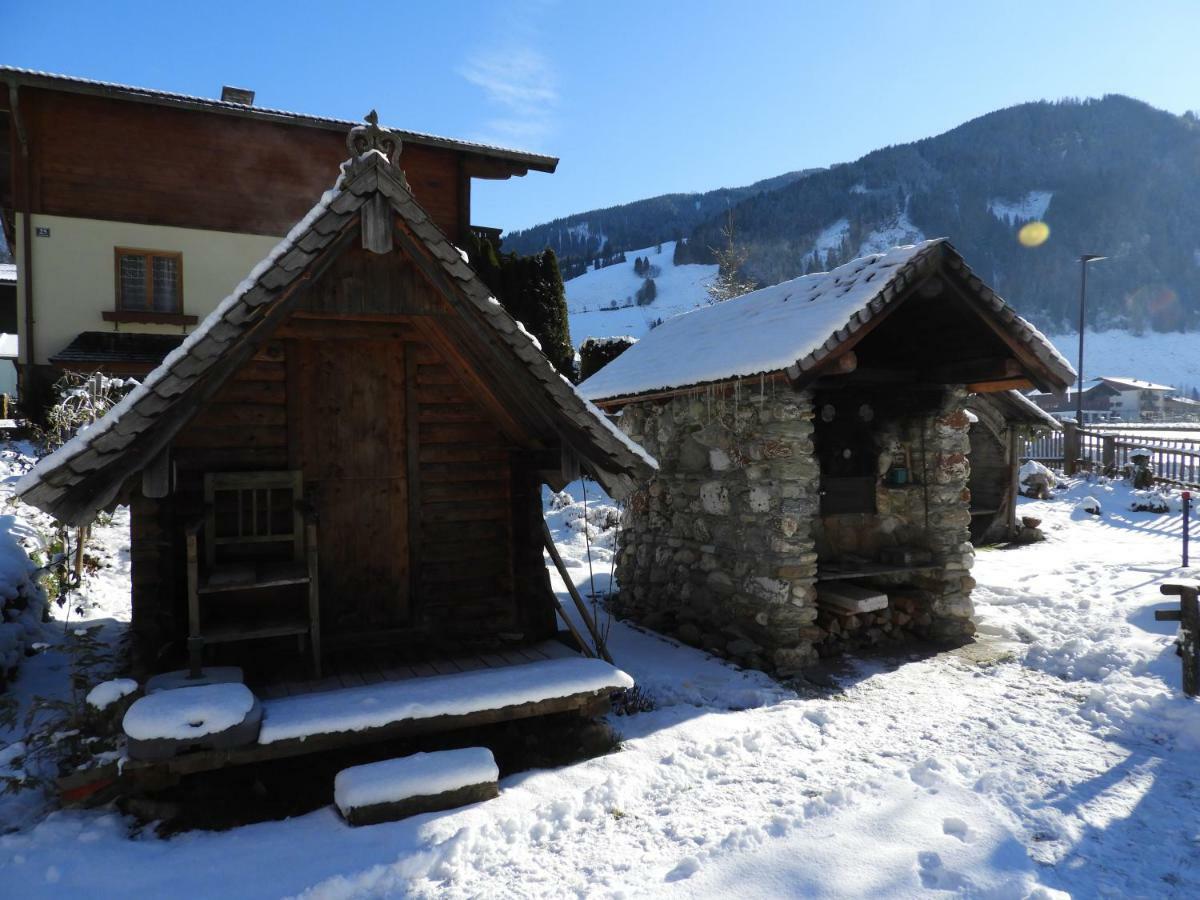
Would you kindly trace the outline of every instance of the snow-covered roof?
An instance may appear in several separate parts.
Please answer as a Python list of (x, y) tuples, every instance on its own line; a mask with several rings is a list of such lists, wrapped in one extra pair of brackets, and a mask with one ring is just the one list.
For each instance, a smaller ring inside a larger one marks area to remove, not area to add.
[(17, 268), (15, 263), (0, 263), (0, 283), (15, 283), (17, 279)]
[(936, 265), (945, 264), (965, 278), (987, 315), (1036, 356), (1064, 385), (1074, 379), (1074, 371), (1052, 344), (975, 276), (944, 237), (857, 259), (824, 273), (814, 273), (671, 318), (579, 386), (588, 399), (603, 400), (688, 387), (781, 371), (800, 374), (817, 366)]
[(1098, 381), (1105, 383), (1119, 390), (1141, 390), (1171, 392), (1175, 390), (1174, 386), (1160, 384), (1125, 376), (1099, 376)]
[(968, 407), (975, 406), (981, 403), (990, 403), (1009, 424), (1024, 425), (1061, 431), (1061, 425), (1058, 419), (1041, 408), (1029, 397), (1016, 390), (1011, 390), (981, 395), (972, 395), (967, 402)]
[(606, 489), (621, 496), (658, 465), (557, 372), (522, 325), (514, 320), (414, 199), (400, 170), (380, 152), (372, 150), (344, 164), (337, 182), (295, 227), (157, 368), (107, 414), (43, 460), (19, 481), (14, 491), (25, 501), (70, 524), (83, 524), (114, 503), (126, 480), (143, 469), (196, 413), (200, 389), (216, 387), (233, 374), (249, 335), (272, 314), (281, 317), (292, 309), (293, 287), (306, 280), (309, 268), (355, 221), (366, 204), (381, 194), (442, 272), (449, 303), (461, 312), (481, 320), (494, 352), (514, 354), (522, 365), (513, 367), (513, 376), (526, 380), (518, 389), (538, 413), (543, 422), (587, 462)]
[(19, 339), (17, 334), (0, 333), (0, 359), (17, 359), (19, 355)]
[[(0, 66), (0, 81), (41, 86), (76, 92), (120, 97), (275, 121), (286, 121), (343, 131), (357, 124), (351, 121), (208, 98), (16, 67)], [(559, 161), (555, 157), (475, 142), (459, 140), (418, 132), (389, 129), (405, 142), (472, 152), (485, 156), (506, 159), (538, 171), (553, 172)]]

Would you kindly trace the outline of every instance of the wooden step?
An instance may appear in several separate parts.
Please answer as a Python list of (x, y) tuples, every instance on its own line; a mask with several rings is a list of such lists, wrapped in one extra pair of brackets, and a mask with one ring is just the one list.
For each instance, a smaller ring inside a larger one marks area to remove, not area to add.
[(838, 614), (856, 614), (876, 611), (884, 609), (888, 606), (888, 595), (876, 589), (864, 587), (847, 581), (821, 581), (817, 586), (817, 597), (818, 605)]

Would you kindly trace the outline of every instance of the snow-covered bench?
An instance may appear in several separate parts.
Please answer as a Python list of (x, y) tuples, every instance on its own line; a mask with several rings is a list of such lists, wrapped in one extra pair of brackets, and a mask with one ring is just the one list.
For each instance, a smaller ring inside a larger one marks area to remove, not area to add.
[(498, 797), (498, 770), (491, 751), (486, 748), (473, 747), (418, 754), (347, 768), (335, 776), (335, 803), (347, 823), (357, 826), (392, 821), (420, 813), (448, 809)]

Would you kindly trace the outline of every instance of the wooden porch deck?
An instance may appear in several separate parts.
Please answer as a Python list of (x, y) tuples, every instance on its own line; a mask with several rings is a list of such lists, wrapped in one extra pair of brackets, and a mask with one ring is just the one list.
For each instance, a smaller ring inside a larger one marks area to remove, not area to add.
[(582, 654), (559, 641), (552, 639), (536, 644), (517, 646), (492, 652), (460, 655), (448, 658), (432, 657), (425, 661), (400, 662), (397, 652), (383, 648), (327, 654), (323, 662), (324, 677), (320, 679), (306, 679), (299, 677), (280, 679), (272, 674), (247, 673), (247, 685), (263, 700), (310, 694), (439, 675), (447, 675), (486, 669), (496, 669), (553, 659), (581, 658)]
[[(252, 743), (226, 750), (193, 750), (165, 760), (145, 761), (128, 759), (77, 772), (58, 780), (61, 798), (67, 805), (93, 805), (123, 792), (162, 788), (175, 783), (183, 776), (237, 766), (445, 733), (509, 721), (565, 713), (593, 717), (607, 712), (611, 695), (628, 676), (600, 660), (590, 659), (555, 639), (537, 644), (421, 662), (398, 663), (394, 656), (360, 652), (337, 661), (326, 669), (335, 673), (318, 680), (267, 678), (266, 683), (256, 683), (247, 672), (247, 684), (263, 702), (267, 721), (271, 721), (273, 706), (303, 702), (306, 695), (347, 692), (347, 702), (362, 702), (363, 691), (378, 685), (386, 689), (381, 699), (396, 695), (390, 684), (414, 681), (413, 692), (428, 694), (428, 686), (446, 676), (449, 697), (463, 684), (452, 676), (491, 669), (498, 671), (549, 662), (574, 660), (608, 669), (617, 677), (603, 684), (576, 685), (563, 695), (527, 701), (517, 699), (492, 706), (429, 715), (405, 716), (354, 729), (319, 730), (307, 735)], [(264, 664), (259, 673), (269, 672), (270, 664)]]

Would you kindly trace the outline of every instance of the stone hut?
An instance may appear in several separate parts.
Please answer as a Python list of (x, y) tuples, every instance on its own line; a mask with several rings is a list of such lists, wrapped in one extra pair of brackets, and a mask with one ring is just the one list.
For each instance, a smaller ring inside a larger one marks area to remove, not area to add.
[(948, 241), (936, 239), (852, 261), (828, 273), (808, 275), (669, 320), (581, 385), (580, 392), (617, 418), (623, 430), (658, 460), (660, 469), (627, 500), (617, 557), (620, 613), (747, 665), (788, 673), (849, 647), (917, 637), (962, 640), (972, 635), (969, 457), (968, 396), (1027, 388), (1061, 391), (1074, 380), (1073, 370), (1047, 340), (974, 275)]

